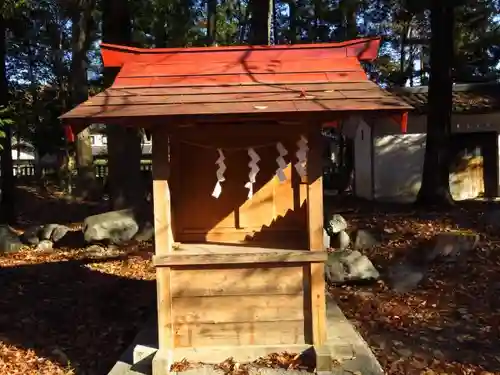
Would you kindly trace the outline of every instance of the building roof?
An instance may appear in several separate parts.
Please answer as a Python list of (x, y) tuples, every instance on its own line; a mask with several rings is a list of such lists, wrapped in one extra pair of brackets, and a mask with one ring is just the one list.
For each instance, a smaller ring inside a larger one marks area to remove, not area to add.
[(122, 119), (134, 120), (145, 116), (161, 118), (170, 117), (192, 118), (209, 115), (219, 117), (230, 115), (260, 115), (308, 113), (324, 111), (381, 111), (404, 112), (411, 108), (406, 102), (382, 89), (369, 80), (361, 65), (361, 61), (370, 61), (377, 57), (380, 38), (368, 38), (339, 43), (299, 45), (216, 47), (163, 49), (144, 49), (102, 44), (101, 51), (105, 66), (121, 68), (112, 86), (60, 117), (70, 125), (78, 120), (107, 123)]
[[(453, 88), (453, 112), (466, 114), (479, 113), (486, 113), (500, 111), (500, 83), (495, 82), (491, 83), (465, 84), (455, 84)], [(422, 114), (427, 112), (428, 108), (428, 86), (421, 86), (410, 88), (395, 88), (390, 91), (397, 95), (406, 102), (414, 107), (414, 112)]]

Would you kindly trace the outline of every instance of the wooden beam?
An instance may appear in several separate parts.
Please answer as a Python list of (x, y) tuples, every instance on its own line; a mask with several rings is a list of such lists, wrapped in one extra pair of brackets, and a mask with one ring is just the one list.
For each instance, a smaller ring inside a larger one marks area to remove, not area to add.
[[(196, 245), (192, 245), (193, 251), (189, 250), (190, 245), (185, 245), (181, 245), (181, 249), (169, 254), (159, 255), (153, 258), (154, 265), (157, 267), (172, 267), (202, 265), (254, 264), (265, 263), (321, 263), (325, 262), (327, 258), (327, 254), (322, 252), (315, 252), (296, 250), (285, 250), (247, 247), (226, 245), (217, 247), (235, 249), (231, 252), (222, 252), (212, 251), (213, 247), (207, 246), (208, 250), (195, 253)], [(181, 250), (185, 246), (189, 248), (185, 251)], [(200, 248), (205, 245), (199, 245)]]
[[(173, 251), (173, 237), (171, 223), (171, 201), (169, 183), (170, 166), (168, 136), (164, 128), (154, 128), (152, 136), (153, 184), (154, 214), (155, 238), (155, 252), (156, 256), (160, 256), (168, 254)], [(156, 268), (157, 291), (158, 327), (159, 351), (162, 357), (166, 359), (156, 366), (163, 368), (158, 373), (168, 373), (170, 364), (168, 359), (173, 347), (174, 343), (172, 331), (172, 300), (170, 290), (170, 285), (171, 271), (170, 267)]]
[[(309, 149), (307, 163), (307, 202), (309, 245), (310, 251), (326, 251), (323, 247), (323, 197), (322, 174), (322, 145), (321, 124), (315, 126), (310, 126), (308, 137), (308, 145)], [(309, 265), (310, 303), (312, 331), (312, 342), (315, 347), (320, 347), (324, 345), (326, 341), (326, 309), (325, 290), (324, 267), (324, 263), (315, 263)]]

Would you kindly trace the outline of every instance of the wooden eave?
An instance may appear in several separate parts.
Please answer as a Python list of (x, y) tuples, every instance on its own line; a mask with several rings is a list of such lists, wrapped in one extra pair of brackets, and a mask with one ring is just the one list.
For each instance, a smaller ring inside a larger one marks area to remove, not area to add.
[(338, 43), (280, 46), (256, 46), (191, 48), (179, 49), (141, 49), (102, 44), (101, 48), (105, 66), (122, 67), (111, 87), (61, 116), (65, 124), (118, 123), (128, 125), (147, 126), (148, 122), (154, 121), (211, 119), (215, 121), (219, 118), (231, 116), (268, 117), (279, 117), (321, 113), (363, 111), (387, 111), (393, 113), (408, 112), (412, 107), (402, 99), (387, 92), (368, 79), (359, 61), (370, 61), (376, 57), (380, 40), (375, 38)]

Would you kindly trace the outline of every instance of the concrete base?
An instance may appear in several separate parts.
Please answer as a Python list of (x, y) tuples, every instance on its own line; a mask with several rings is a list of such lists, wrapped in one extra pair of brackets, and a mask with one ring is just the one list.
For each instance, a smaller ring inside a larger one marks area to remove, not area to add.
[[(260, 357), (272, 353), (285, 351), (299, 353), (312, 350), (311, 345), (261, 346), (194, 348), (180, 348), (167, 353), (158, 353), (158, 348), (155, 316), (139, 334), (108, 375), (187, 375), (196, 374), (219, 375), (223, 373), (215, 370), (210, 366), (190, 370), (180, 373), (167, 371), (172, 363), (186, 358), (194, 362), (219, 363), (230, 357), (241, 363), (251, 362)], [(313, 348), (318, 367), (318, 374), (324, 375), (329, 374), (350, 374), (359, 372), (365, 375), (383, 375), (384, 373), (380, 365), (366, 343), (343, 314), (333, 299), (327, 297), (327, 309), (328, 339), (326, 345), (321, 348)], [(268, 369), (269, 375), (278, 375), (281, 371)], [(332, 368), (332, 359), (342, 365)], [(292, 375), (291, 371), (285, 373)]]

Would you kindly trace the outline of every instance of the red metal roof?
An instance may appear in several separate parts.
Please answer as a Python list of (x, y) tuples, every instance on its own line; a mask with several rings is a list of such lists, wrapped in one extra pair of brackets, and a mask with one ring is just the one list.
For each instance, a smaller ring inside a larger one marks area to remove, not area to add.
[(377, 38), (338, 43), (295, 45), (216, 47), (161, 49), (144, 49), (102, 44), (101, 51), (105, 66), (121, 68), (112, 86), (104, 92), (97, 95), (60, 117), (68, 123), (78, 120), (87, 120), (91, 122), (111, 122), (116, 119), (133, 118), (148, 116), (189, 116), (263, 114), (271, 115), (304, 112), (387, 110), (393, 112), (403, 112), (412, 108), (399, 98), (390, 94), (368, 79), (359, 61), (370, 61), (376, 58), (380, 42)]

